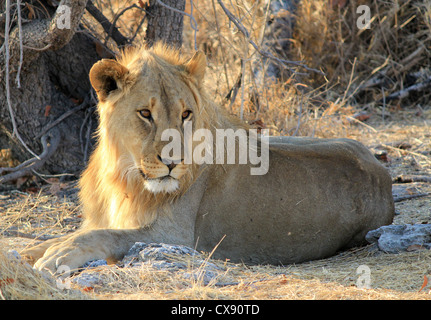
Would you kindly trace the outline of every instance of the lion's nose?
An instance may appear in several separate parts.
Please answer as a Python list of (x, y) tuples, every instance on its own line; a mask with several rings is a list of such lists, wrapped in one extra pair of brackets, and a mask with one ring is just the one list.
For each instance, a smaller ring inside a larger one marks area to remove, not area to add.
[(170, 159), (161, 158), (159, 154), (157, 157), (157, 158), (168, 167), (171, 172), (175, 167), (176, 167), (178, 163), (182, 161), (183, 160), (177, 161)]

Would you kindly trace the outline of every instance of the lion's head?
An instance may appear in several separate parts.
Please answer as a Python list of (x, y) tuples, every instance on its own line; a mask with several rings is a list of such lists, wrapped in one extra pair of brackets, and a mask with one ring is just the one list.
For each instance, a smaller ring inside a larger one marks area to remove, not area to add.
[(90, 72), (90, 80), (99, 98), (100, 130), (100, 138), (106, 140), (111, 148), (116, 148), (118, 153), (116, 157), (122, 164), (122, 173), (130, 180), (142, 181), (145, 189), (153, 193), (171, 193), (179, 190), (182, 180), (191, 169), (188, 165), (184, 164), (184, 158), (181, 154), (174, 156), (163, 154), (162, 150), (170, 142), (163, 139), (163, 133), (168, 129), (176, 130), (183, 135), (185, 121), (190, 121), (195, 126), (206, 126), (202, 121), (202, 106), (200, 90), (206, 66), (206, 58), (202, 52), (198, 52), (189, 60), (181, 58), (178, 52), (158, 44), (150, 50), (144, 49), (132, 49), (125, 52), (117, 61), (104, 59), (95, 64)]

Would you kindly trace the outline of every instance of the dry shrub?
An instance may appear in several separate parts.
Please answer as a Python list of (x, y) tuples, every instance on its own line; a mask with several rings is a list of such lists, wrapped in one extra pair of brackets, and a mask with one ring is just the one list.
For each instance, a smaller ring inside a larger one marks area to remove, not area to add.
[[(324, 1), (302, 0), (298, 9), (294, 41), (296, 57), (307, 62), (310, 66), (322, 69), (326, 74), (326, 79), (313, 75), (310, 83), (321, 84), (328, 80), (330, 84), (339, 83), (338, 90), (341, 94), (348, 89), (353, 79), (354, 83), (348, 93), (356, 92), (353, 96), (357, 102), (367, 103), (379, 101), (383, 104), (382, 98), (426, 79), (430, 74), (430, 63), (431, 53), (429, 49), (431, 42), (430, 31), (431, 23), (431, 3), (427, 1), (414, 1), (410, 0), (394, 1), (359, 0), (330, 2)], [(371, 22), (369, 29), (359, 29), (356, 23), (360, 15), (356, 11), (359, 5), (366, 5), (370, 8)], [(404, 105), (410, 106), (416, 103), (428, 104), (429, 94), (411, 94), (407, 99), (403, 100)]]

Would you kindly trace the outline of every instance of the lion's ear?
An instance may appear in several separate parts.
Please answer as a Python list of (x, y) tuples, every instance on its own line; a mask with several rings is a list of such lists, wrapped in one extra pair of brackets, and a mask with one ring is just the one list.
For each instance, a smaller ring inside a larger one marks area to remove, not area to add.
[(190, 74), (196, 78), (198, 84), (201, 84), (203, 80), (205, 74), (206, 64), (206, 58), (205, 54), (201, 51), (197, 51), (189, 61), (185, 63), (185, 67), (186, 69), (189, 73)]
[(90, 81), (99, 98), (99, 101), (104, 101), (110, 93), (114, 90), (118, 89), (128, 73), (128, 69), (116, 61), (111, 59), (102, 59), (93, 65), (90, 71), (89, 75)]

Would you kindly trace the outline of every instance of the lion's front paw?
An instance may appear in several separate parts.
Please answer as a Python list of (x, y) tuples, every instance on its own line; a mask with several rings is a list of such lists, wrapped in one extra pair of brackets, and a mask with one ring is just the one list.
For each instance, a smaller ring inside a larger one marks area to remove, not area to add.
[(25, 258), (29, 263), (33, 264), (43, 256), (48, 248), (52, 246), (57, 243), (64, 241), (67, 237), (68, 236), (62, 236), (64, 237), (55, 238), (48, 240), (42, 242), (34, 246), (27, 248), (20, 252), (21, 256)]
[(76, 270), (90, 260), (105, 259), (106, 257), (103, 251), (98, 249), (96, 244), (86, 241), (88, 240), (85, 234), (77, 234), (62, 242), (53, 245), (46, 250), (44, 255), (35, 263), (34, 268), (41, 271), (48, 270), (52, 273), (62, 273), (66, 271), (71, 272), (78, 271)]

